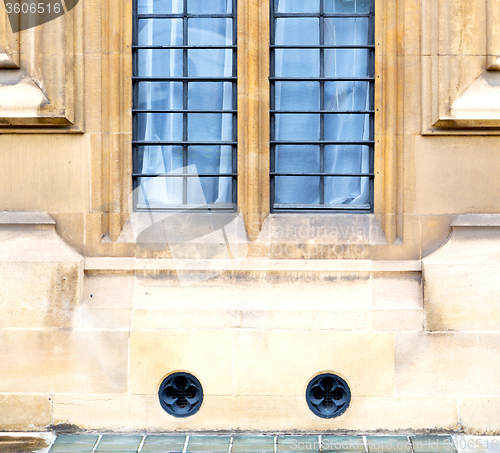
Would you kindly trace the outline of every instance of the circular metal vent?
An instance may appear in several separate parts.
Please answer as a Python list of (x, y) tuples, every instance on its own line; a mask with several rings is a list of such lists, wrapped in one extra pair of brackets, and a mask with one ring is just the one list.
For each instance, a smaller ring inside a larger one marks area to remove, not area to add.
[(332, 374), (321, 374), (312, 379), (309, 383), (306, 392), (306, 400), (311, 411), (316, 415), (323, 418), (331, 418), (336, 417), (344, 413), (350, 404), (351, 396), (350, 390), (346, 382), (339, 376)]
[(203, 389), (198, 379), (189, 373), (182, 372), (178, 372), (170, 375), (165, 378), (160, 386), (159, 393), (159, 398), (162, 408), (168, 413), (177, 417), (186, 417), (192, 415), (198, 411), (203, 401)]

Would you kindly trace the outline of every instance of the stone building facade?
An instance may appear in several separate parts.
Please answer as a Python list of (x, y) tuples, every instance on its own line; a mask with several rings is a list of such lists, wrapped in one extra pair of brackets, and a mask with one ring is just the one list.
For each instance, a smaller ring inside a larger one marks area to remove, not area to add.
[[(154, 225), (169, 223), (168, 216), (154, 219), (134, 211), (132, 195), (132, 0), (82, 0), (70, 12), (42, 25), (13, 33), (2, 7), (0, 77), (0, 161), (3, 172), (0, 191), (0, 430), (44, 430), (62, 424), (90, 430), (214, 431), (420, 431), (443, 430), (473, 433), (500, 433), (500, 177), (500, 5), (497, 0), (375, 0), (375, 134), (373, 213), (271, 213), (269, 207), (269, 3), (265, 0), (238, 1), (238, 215), (222, 223), (234, 222), (222, 253), (219, 239), (182, 244), (164, 239)], [(353, 395), (348, 409), (339, 417), (324, 419), (312, 414), (304, 397), (309, 380), (321, 373), (335, 373), (347, 382)], [(198, 413), (180, 419), (164, 412), (157, 393), (165, 377), (181, 370), (195, 375), (203, 386), (204, 400)], [(199, 217), (180, 213), (176, 219), (180, 228), (196, 229)]]

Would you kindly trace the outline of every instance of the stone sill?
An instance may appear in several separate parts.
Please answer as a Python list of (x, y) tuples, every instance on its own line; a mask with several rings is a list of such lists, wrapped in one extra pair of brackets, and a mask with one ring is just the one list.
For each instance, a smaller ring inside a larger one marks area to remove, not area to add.
[(85, 258), (84, 269), (88, 271), (104, 270), (117, 271), (156, 270), (165, 271), (178, 269), (189, 270), (237, 270), (250, 272), (255, 271), (294, 272), (300, 271), (305, 272), (396, 272), (421, 272), (421, 260), (396, 261), (348, 260), (281, 260), (255, 259), (247, 259), (235, 266), (233, 260), (186, 260), (154, 259), (118, 258), (96, 257)]

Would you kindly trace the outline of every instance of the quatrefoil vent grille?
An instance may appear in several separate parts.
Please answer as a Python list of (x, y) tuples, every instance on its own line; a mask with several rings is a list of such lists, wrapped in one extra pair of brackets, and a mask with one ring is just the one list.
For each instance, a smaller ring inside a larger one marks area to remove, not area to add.
[(160, 404), (165, 411), (170, 414), (177, 417), (186, 417), (192, 415), (198, 411), (203, 401), (203, 389), (198, 379), (189, 373), (181, 372), (177, 372), (166, 377), (160, 386), (159, 393)]
[(309, 383), (306, 392), (306, 399), (309, 407), (314, 414), (323, 418), (331, 418), (336, 417), (344, 413), (350, 404), (351, 394), (349, 387), (345, 380), (334, 374), (321, 374), (312, 379)]

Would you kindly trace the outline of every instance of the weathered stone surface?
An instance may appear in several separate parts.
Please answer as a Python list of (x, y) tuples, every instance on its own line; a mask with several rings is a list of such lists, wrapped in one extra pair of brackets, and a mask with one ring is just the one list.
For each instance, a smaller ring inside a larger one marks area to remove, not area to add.
[(200, 381), (207, 395), (227, 395), (232, 393), (232, 377), (233, 333), (222, 329), (214, 330), (189, 330), (180, 329), (160, 331), (136, 331), (131, 333), (130, 343), (130, 384), (129, 391), (134, 394), (156, 395), (162, 381), (167, 375), (177, 371), (186, 371), (196, 376)]
[(463, 397), (458, 399), (458, 409), (459, 419), (465, 431), (469, 433), (489, 435), (500, 432), (500, 398), (496, 397), (481, 397), (471, 398)]
[[(25, 431), (36, 430), (42, 430), (51, 424), (52, 420), (52, 398), (46, 395), (20, 394), (0, 394), (0, 425), (3, 430), (21, 430)], [(0, 451), (3, 451), (0, 445)]]
[(60, 393), (78, 394), (83, 392), (88, 393), (123, 393), (127, 391), (128, 379), (128, 332), (85, 331), (41, 329), (7, 330), (0, 330), (0, 359), (4, 366), (0, 367), (0, 392), (19, 394), (36, 392), (53, 394)]
[(500, 359), (500, 333), (470, 332), (429, 333), (423, 332), (401, 332), (396, 334), (396, 364), (395, 371), (396, 395), (403, 397), (449, 397), (460, 398), (465, 396), (470, 397), (500, 397), (500, 374), (496, 365)]
[[(299, 332), (283, 331), (242, 331), (235, 334), (235, 348), (233, 372), (234, 376), (234, 393), (239, 396), (251, 395), (296, 396), (303, 395), (310, 379), (321, 372), (335, 372), (346, 380), (355, 398), (366, 396), (394, 396), (394, 333), (358, 332), (348, 332), (312, 330)], [(377, 369), (377, 373), (368, 373), (363, 370)]]
[[(261, 431), (314, 431), (343, 429), (364, 432), (384, 428), (390, 426), (392, 430), (400, 429), (409, 432), (416, 430), (438, 429), (457, 430), (457, 409), (456, 400), (452, 398), (412, 398), (362, 397), (353, 399), (350, 406), (342, 417), (331, 419), (320, 419), (308, 409), (304, 396), (207, 396), (200, 410), (191, 417), (181, 419), (168, 415), (160, 406), (156, 395), (97, 396), (93, 395), (70, 396), (62, 395), (54, 398), (54, 422), (63, 423), (71, 420), (82, 428), (91, 428), (96, 425), (110, 429), (125, 431), (136, 429), (158, 431), (248, 430)], [(90, 411), (94, 414), (92, 421), (87, 415)]]
[[(500, 237), (486, 225), (456, 225), (450, 242), (432, 255), (447, 239), (455, 214), (500, 212), (498, 167), (500, 163), (498, 129), (471, 126), (493, 126), (498, 119), (497, 97), (487, 95), (498, 90), (497, 70), (500, 9), (496, 0), (388, 0), (375, 1), (374, 214), (269, 214), (269, 5), (267, 1), (238, 1), (238, 200), (250, 241), (247, 259), (233, 272), (180, 288), (175, 270), (201, 275), (214, 264), (195, 260), (172, 263), (170, 252), (137, 248), (135, 243), (117, 242), (131, 210), (132, 136), (132, 0), (85, 0), (61, 21), (20, 38), (0, 27), (0, 72), (13, 72), (20, 65), (44, 83), (21, 86), (22, 93), (37, 95), (24, 101), (14, 98), (9, 86), (4, 86), (0, 108), (23, 110), (25, 126), (41, 113), (33, 108), (43, 95), (58, 102), (52, 122), (75, 115), (75, 132), (86, 117), (84, 134), (58, 135), (64, 127), (22, 129), (29, 134), (1, 134), (0, 164), (6, 173), (0, 184), (0, 209), (49, 211), (57, 224), (36, 214), (0, 214), (0, 384), (0, 425), (13, 429), (42, 429), (49, 424), (74, 424), (85, 429), (206, 430), (422, 430), (441, 429), (498, 432), (498, 334), (500, 314), (496, 297)], [(321, 420), (309, 411), (303, 394), (309, 378), (322, 371), (333, 371), (345, 376), (354, 391), (351, 405), (342, 418)], [(163, 376), (180, 369), (195, 373), (205, 387), (205, 402), (193, 418), (175, 419), (161, 410), (156, 392)], [(84, 278), (81, 257), (67, 249), (56, 234), (86, 257)], [(421, 278), (420, 258), (424, 257), (425, 280)], [(75, 112), (61, 110), (76, 105)]]

